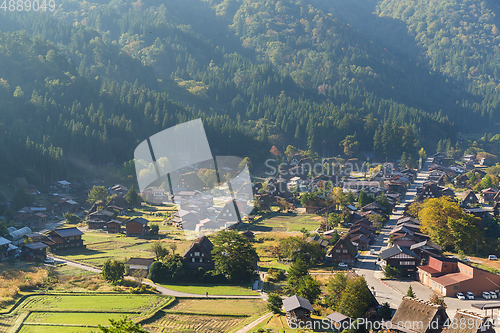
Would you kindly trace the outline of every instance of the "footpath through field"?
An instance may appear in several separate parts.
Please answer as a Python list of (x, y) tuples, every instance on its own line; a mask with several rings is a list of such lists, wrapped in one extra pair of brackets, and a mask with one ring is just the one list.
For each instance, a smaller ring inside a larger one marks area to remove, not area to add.
[[(206, 294), (197, 294), (181, 292), (169, 289), (157, 284), (148, 281), (144, 281), (143, 284), (147, 284), (155, 288), (163, 295), (178, 297), (207, 298)], [(54, 257), (54, 260), (61, 262), (74, 267), (97, 273), (101, 273), (103, 271), (100, 269), (95, 267), (72, 261), (58, 257)], [(266, 299), (267, 295), (264, 293), (259, 293), (259, 295), (208, 295), (208, 298), (223, 298), (242, 299)], [(134, 281), (135, 277), (126, 276), (125, 279)]]

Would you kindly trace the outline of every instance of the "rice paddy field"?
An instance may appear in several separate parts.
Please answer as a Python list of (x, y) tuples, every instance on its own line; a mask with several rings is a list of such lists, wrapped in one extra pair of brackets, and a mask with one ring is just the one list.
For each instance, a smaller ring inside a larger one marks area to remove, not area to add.
[(98, 332), (98, 325), (109, 326), (109, 319), (117, 320), (126, 317), (140, 323), (148, 330), (152, 332), (232, 332), (266, 313), (266, 303), (259, 299), (192, 299), (184, 298), (174, 299), (170, 297), (155, 295), (100, 294), (90, 295), (78, 295), (48, 294), (27, 296), (11, 313), (0, 315), (0, 332), (73, 333)]
[(19, 332), (86, 332), (97, 331), (98, 325), (109, 326), (109, 319), (117, 320), (126, 317), (135, 320), (140, 320), (146, 316), (155, 314), (169, 303), (173, 301), (172, 297), (156, 295), (102, 294), (88, 295), (48, 294), (46, 295), (34, 295), (26, 297), (11, 313), (0, 316), (0, 332), (14, 331)]
[(157, 315), (144, 323), (144, 327), (152, 332), (233, 332), (267, 312), (265, 302), (261, 300), (227, 299), (179, 299), (175, 301), (166, 309), (159, 311)]

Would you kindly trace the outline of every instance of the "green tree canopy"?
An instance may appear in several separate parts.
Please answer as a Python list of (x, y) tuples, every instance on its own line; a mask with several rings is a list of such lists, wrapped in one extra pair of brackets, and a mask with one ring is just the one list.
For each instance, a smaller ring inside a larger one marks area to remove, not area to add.
[(99, 186), (95, 185), (91, 190), (88, 195), (87, 203), (88, 201), (91, 205), (92, 204), (98, 201), (106, 201), (108, 194), (107, 189), (103, 186)]
[(215, 265), (215, 269), (219, 274), (223, 274), (229, 281), (244, 281), (250, 278), (254, 271), (258, 258), (255, 248), (243, 235), (233, 230), (225, 230), (218, 232), (213, 242), (214, 246), (212, 252), (213, 260)]

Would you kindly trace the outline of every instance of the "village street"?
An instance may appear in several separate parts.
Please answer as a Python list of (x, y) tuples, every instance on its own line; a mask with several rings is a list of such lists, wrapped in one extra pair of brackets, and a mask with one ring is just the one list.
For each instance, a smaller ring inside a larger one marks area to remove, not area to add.
[[(388, 247), (389, 234), (395, 225), (397, 221), (402, 215), (405, 204), (412, 201), (416, 195), (416, 188), (423, 186), (424, 181), (427, 176), (427, 169), (432, 159), (428, 159), (423, 166), (415, 181), (408, 190), (401, 204), (396, 206), (394, 211), (386, 225), (381, 231), (370, 248), (375, 250), (375, 255), (366, 254), (360, 256), (359, 260), (354, 269), (358, 274), (364, 276), (370, 289), (375, 292), (375, 295), (379, 303), (389, 302), (392, 308), (396, 309), (401, 302), (402, 297), (405, 296), (410, 284), (417, 298), (424, 300), (428, 300), (432, 293), (431, 289), (416, 281), (381, 280), (384, 276), (382, 271), (377, 264), (377, 257), (379, 253)], [(453, 317), (457, 309), (471, 309), (471, 303), (482, 303), (486, 301), (482, 299), (470, 300), (460, 300), (454, 297), (445, 297), (445, 302), (447, 305), (447, 312), (450, 317)]]

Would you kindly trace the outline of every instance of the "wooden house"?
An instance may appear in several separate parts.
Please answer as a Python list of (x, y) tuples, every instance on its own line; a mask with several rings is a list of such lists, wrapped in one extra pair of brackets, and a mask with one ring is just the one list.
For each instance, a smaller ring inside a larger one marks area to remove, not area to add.
[(129, 189), (122, 185), (118, 184), (108, 188), (108, 193), (118, 195), (125, 196), (127, 193)]
[(112, 220), (115, 215), (114, 213), (104, 209), (89, 214), (88, 217), (89, 220), (99, 220), (104, 221), (106, 222)]
[(200, 190), (206, 187), (205, 185), (195, 172), (190, 172), (180, 175), (176, 182), (173, 184), (173, 188), (177, 190)]
[(110, 233), (119, 233), (121, 232), (121, 228), (122, 222), (118, 220), (112, 220), (107, 222), (107, 232)]
[(48, 233), (48, 240), (42, 241), (46, 244), (49, 245), (52, 251), (63, 249), (67, 249), (80, 247), (84, 247), (83, 243), (83, 239), (81, 237), (84, 233), (77, 228), (73, 227), (69, 228), (56, 229)]
[(17, 249), (17, 246), (13, 245), (11, 241), (3, 237), (0, 237), (0, 260), (3, 260), (13, 256), (15, 249)]
[(61, 198), (55, 208), (55, 211), (62, 213), (70, 212), (71, 213), (76, 213), (78, 212), (79, 204), (73, 200), (65, 198)]
[(479, 203), (478, 202), (478, 199), (475, 192), (473, 190), (469, 189), (462, 193), (461, 197), (461, 201), (463, 206), (468, 206)]
[(348, 234), (344, 234), (334, 245), (327, 255), (327, 259), (331, 260), (334, 263), (343, 263), (352, 264), (356, 262), (358, 257), (358, 252), (356, 248), (352, 243), (350, 239)]
[(380, 252), (379, 256), (381, 260), (381, 266), (391, 265), (389, 266), (400, 268), (403, 276), (408, 276), (412, 278), (416, 278), (417, 266), (421, 265), (420, 264), (420, 258), (412, 251), (406, 248), (397, 245)]
[(421, 258), (423, 264), (424, 264), (428, 263), (430, 255), (431, 256), (436, 257), (440, 257), (442, 248), (440, 245), (434, 243), (429, 240), (424, 240), (424, 241), (414, 244), (410, 247), (410, 250), (414, 252), (416, 254)]
[(357, 249), (363, 251), (368, 250), (371, 240), (364, 235), (363, 234), (359, 234), (357, 235), (352, 235), (352, 239), (351, 237), (350, 239), (353, 245), (357, 247)]
[[(493, 324), (495, 324), (488, 317), (472, 312), (465, 310), (457, 310), (454, 317), (451, 321), (451, 325), (446, 329), (445, 333), (494, 333), (495, 331)], [(468, 323), (465, 325), (460, 326), (460, 323)], [(458, 323), (454, 325), (453, 323)]]
[(484, 202), (489, 202), (493, 201), (495, 196), (497, 195), (498, 189), (489, 188), (481, 191), (482, 193), (483, 198)]
[(424, 201), (425, 199), (432, 198), (438, 198), (442, 196), (441, 190), (439, 188), (435, 183), (431, 182), (426, 184), (425, 184), (421, 190), (417, 195), (417, 201)]
[(29, 261), (33, 261), (35, 257), (40, 257), (43, 261), (46, 257), (48, 245), (42, 242), (36, 242), (32, 243), (24, 244), (23, 243), (21, 251), (21, 256), (24, 260)]
[(139, 217), (127, 221), (126, 223), (125, 221), (126, 232), (126, 236), (129, 237), (142, 237), (146, 236), (149, 232), (148, 220)]
[(287, 320), (289, 324), (295, 322), (295, 323), (302, 322), (306, 322), (311, 321), (311, 315), (314, 311), (313, 307), (308, 300), (297, 295), (293, 295), (293, 296), (283, 299), (283, 305), (285, 309), (286, 313)]
[(319, 244), (322, 249), (326, 249), (328, 247), (329, 243), (328, 241), (323, 239), (318, 235), (315, 235), (306, 239), (307, 242), (315, 242)]
[(449, 318), (444, 307), (443, 306), (405, 296), (402, 300), (390, 322), (385, 322), (384, 325), (388, 332), (407, 333), (440, 333), (443, 329)]
[(214, 264), (212, 258), (213, 243), (205, 236), (202, 236), (195, 240), (194, 240), (190, 247), (186, 250), (182, 256), (187, 264), (188, 268), (195, 270), (201, 267), (206, 270), (211, 270), (214, 268)]
[(134, 276), (137, 274), (143, 277), (145, 277), (148, 275), (149, 269), (154, 262), (155, 261), (154, 259), (140, 258), (131, 258), (125, 263), (130, 266), (129, 267), (129, 275)]

